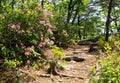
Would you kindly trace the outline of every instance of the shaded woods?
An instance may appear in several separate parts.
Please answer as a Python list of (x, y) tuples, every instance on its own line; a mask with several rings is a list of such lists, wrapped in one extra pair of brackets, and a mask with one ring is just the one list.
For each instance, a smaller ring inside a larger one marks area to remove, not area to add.
[[(26, 71), (44, 69), (49, 74), (40, 76), (45, 77), (49, 77), (53, 80), (52, 76), (55, 74), (61, 77), (77, 78), (83, 81), (84, 77), (79, 76), (75, 76), (63, 74), (63, 70), (66, 71), (62, 64), (66, 63), (67, 54), (66, 50), (71, 49), (70, 52), (72, 51), (73, 55), (69, 54), (70, 58), (69, 58), (71, 62), (76, 62), (80, 67), (82, 63), (75, 61), (76, 60), (81, 60), (82, 54), (87, 55), (82, 60), (87, 62), (89, 56), (90, 60), (95, 59), (96, 56), (91, 58), (95, 53), (103, 53), (104, 55), (102, 59), (99, 56), (92, 66), (91, 72), (92, 72), (91, 76), (87, 77), (92, 83), (120, 83), (120, 62), (119, 64), (120, 56), (120, 17), (120, 0), (0, 0), (0, 72), (4, 72), (8, 71), (9, 72), (6, 76), (6, 73), (0, 74), (4, 77), (12, 77), (17, 79), (17, 81), (13, 83), (18, 83), (19, 79), (26, 76), (20, 74), (20, 69), (25, 75), (26, 73), (29, 75)], [(1, 78), (0, 82), (5, 83), (10, 80), (5, 81), (5, 79)], [(31, 77), (34, 81), (37, 77), (37, 75)], [(16, 75), (11, 76), (11, 69)], [(95, 72), (99, 72), (101, 74), (98, 76), (96, 76)], [(97, 70), (96, 63), (98, 64), (100, 70)], [(86, 52), (84, 49), (87, 49), (87, 54)], [(59, 63), (63, 61), (65, 63)], [(74, 50), (79, 50), (77, 52)], [(60, 70), (62, 73), (59, 73)]]

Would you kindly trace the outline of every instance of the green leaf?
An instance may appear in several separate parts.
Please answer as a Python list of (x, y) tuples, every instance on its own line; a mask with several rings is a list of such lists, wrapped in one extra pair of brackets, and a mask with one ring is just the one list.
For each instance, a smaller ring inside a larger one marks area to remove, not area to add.
[(87, 5), (90, 1), (91, 0), (83, 0), (84, 5)]

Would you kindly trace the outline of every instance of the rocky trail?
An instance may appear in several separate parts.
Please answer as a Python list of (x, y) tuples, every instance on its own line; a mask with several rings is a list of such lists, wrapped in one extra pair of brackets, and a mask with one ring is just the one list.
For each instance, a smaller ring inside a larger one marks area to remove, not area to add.
[[(22, 74), (21, 80), (22, 79), (20, 83), (89, 83), (91, 74), (90, 69), (93, 65), (95, 65), (101, 55), (98, 51), (98, 47), (96, 46), (94, 46), (94, 50), (90, 51), (90, 45), (77, 45), (75, 46), (74, 47), (65, 49), (64, 51), (66, 55), (67, 56), (62, 58), (64, 58), (64, 61), (60, 61), (59, 63), (62, 67), (62, 69), (58, 69), (58, 72), (62, 75), (52, 75), (46, 74), (46, 72), (45, 68), (42, 68), (38, 70), (30, 70), (24, 71), (21, 69), (19, 70)], [(0, 83), (19, 83), (14, 80), (10, 82), (9, 80), (5, 81), (4, 81), (0, 79)], [(5, 76), (4, 75), (0, 73), (1, 76)], [(12, 70), (11, 72), (13, 73)], [(46, 75), (44, 76), (41, 75)], [(63, 76), (64, 75), (66, 76)]]

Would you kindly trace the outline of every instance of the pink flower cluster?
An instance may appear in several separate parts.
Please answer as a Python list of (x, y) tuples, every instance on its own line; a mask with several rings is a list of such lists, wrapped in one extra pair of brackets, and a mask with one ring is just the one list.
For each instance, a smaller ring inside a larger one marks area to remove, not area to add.
[(29, 47), (25, 48), (29, 51), (30, 51), (34, 49), (34, 46)]
[(27, 60), (26, 64), (27, 63), (29, 65), (31, 63), (30, 60)]
[(30, 55), (30, 52), (28, 52), (32, 50), (36, 47), (33, 46), (29, 47), (27, 47), (22, 43), (21, 42), (21, 47), (26, 50), (24, 53), (25, 57), (26, 56)]
[[(47, 26), (50, 27), (51, 27), (51, 26), (50, 22), (46, 22), (46, 21), (43, 17), (40, 22), (41, 24), (45, 24), (45, 22)], [(40, 26), (41, 25), (36, 26), (39, 28)]]
[(13, 29), (18, 29), (18, 34), (21, 34), (22, 32), (22, 30), (20, 30), (20, 25), (18, 24), (13, 24), (9, 27)]
[(49, 27), (51, 27), (51, 26), (50, 22), (48, 22), (45, 24)]
[(47, 44), (54, 45), (54, 41), (52, 40), (49, 41), (49, 40), (45, 42), (41, 42), (37, 45), (40, 47), (42, 47), (46, 45)]
[(40, 28), (40, 25), (38, 23), (37, 28)]
[[(30, 51), (34, 49), (34, 46), (29, 47), (25, 48), (27, 47), (23, 44), (21, 44), (21, 47), (26, 50), (24, 53), (25, 56), (31, 55), (30, 54), (29, 50)], [(18, 44), (16, 44), (15, 47), (18, 48)]]
[(41, 19), (40, 23), (43, 24), (45, 24), (45, 19), (43, 19), (45, 18)]
[(16, 44), (15, 47), (18, 48), (18, 44)]
[(23, 49), (26, 48), (26, 47), (22, 42), (21, 45)]
[(20, 30), (20, 25), (18, 24), (12, 24), (10, 27), (14, 29), (16, 29)]
[(18, 30), (18, 34), (21, 34), (22, 32), (22, 30)]
[(25, 52), (24, 55), (27, 56), (31, 53), (28, 52)]
[(52, 40), (50, 40), (50, 44), (53, 45), (54, 43), (54, 41)]
[(40, 47), (46, 46), (45, 45), (46, 43), (45, 42), (41, 42), (37, 45)]
[(49, 28), (47, 30), (48, 33), (53, 34), (52, 30)]

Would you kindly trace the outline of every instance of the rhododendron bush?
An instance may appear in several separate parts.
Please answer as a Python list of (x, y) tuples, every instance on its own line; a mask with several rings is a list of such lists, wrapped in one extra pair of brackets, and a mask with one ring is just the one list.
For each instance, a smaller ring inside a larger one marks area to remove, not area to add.
[(40, 53), (40, 49), (44, 48), (48, 48), (52, 45), (54, 44), (54, 40), (53, 33), (51, 27), (52, 29), (52, 24), (50, 23), (50, 19), (52, 16), (51, 12), (49, 12), (41, 8), (39, 3), (35, 3), (29, 2), (31, 3), (26, 3), (23, 5), (17, 4), (17, 7), (13, 8), (15, 9), (10, 9), (4, 12), (4, 14), (1, 14), (0, 17), (1, 17), (0, 22), (0, 51), (1, 49), (0, 55), (1, 55), (5, 58), (9, 60), (17, 59), (20, 63), (24, 63), (29, 64), (31, 63), (33, 58), (41, 56)]

